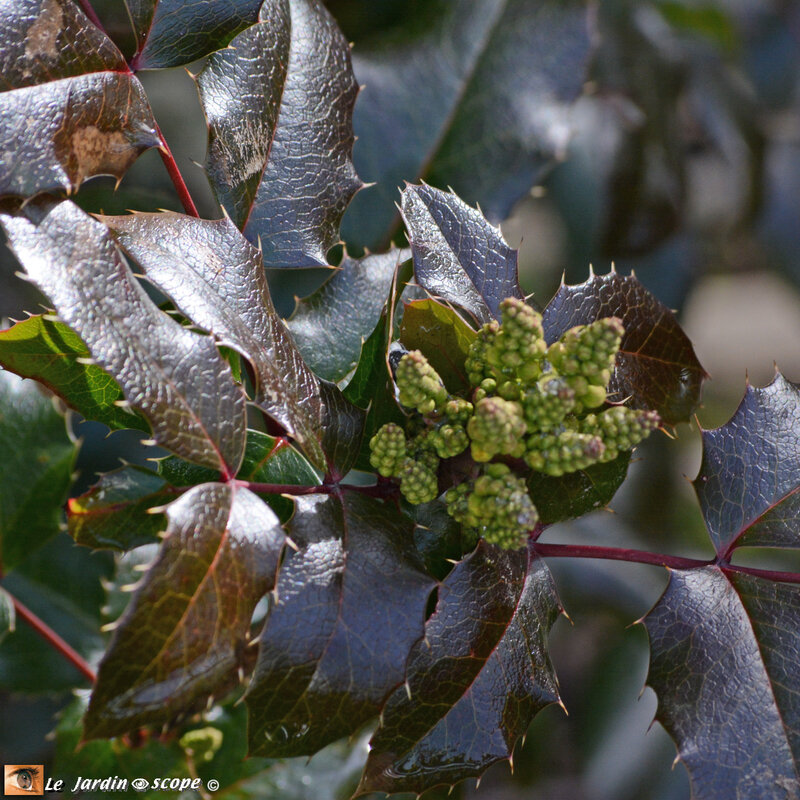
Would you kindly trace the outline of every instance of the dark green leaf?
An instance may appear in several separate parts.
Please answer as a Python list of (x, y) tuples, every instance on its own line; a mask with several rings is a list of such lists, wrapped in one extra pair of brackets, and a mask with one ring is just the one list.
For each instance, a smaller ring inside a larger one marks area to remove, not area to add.
[(585, 283), (573, 286), (562, 285), (544, 311), (543, 322), (548, 343), (555, 341), (566, 331), (574, 326), (588, 324), (600, 318), (615, 316), (622, 320), (625, 330), (614, 374), (609, 385), (612, 398), (620, 401), (628, 399), (632, 407), (656, 409), (667, 424), (688, 421), (699, 402), (702, 382), (706, 375), (695, 354), (690, 341), (680, 327), (673, 313), (644, 288), (635, 277), (612, 272), (603, 276), (593, 275)]
[[(83, 692), (60, 712), (55, 730), (55, 753), (52, 773), (65, 782), (64, 787), (70, 791), (79, 778), (83, 780), (106, 779), (113, 777), (128, 781), (127, 790), (110, 790), (116, 798), (141, 798), (145, 800), (163, 800), (171, 795), (155, 788), (138, 793), (132, 788), (131, 780), (145, 776), (149, 780), (157, 776), (167, 778), (186, 778), (189, 772), (185, 755), (176, 738), (168, 741), (154, 737), (137, 742), (137, 746), (127, 746), (112, 740), (81, 741), (81, 721), (86, 709), (87, 699)], [(98, 797), (100, 792), (84, 791), (74, 793), (86, 797)]]
[(415, 275), (418, 283), (432, 294), (464, 308), (480, 322), (499, 317), (499, 304), (505, 297), (522, 298), (517, 275), (517, 252), (506, 244), (499, 229), (489, 224), (480, 212), (469, 207), (454, 194), (441, 191), (426, 185), (406, 187), (402, 195), (402, 212), (413, 254)]
[[(212, 332), (226, 345), (234, 348), (252, 363), (257, 380), (256, 404), (276, 419), (303, 447), (312, 463), (324, 470), (327, 461), (346, 471), (353, 447), (357, 453), (361, 413), (344, 400), (336, 387), (321, 381), (308, 368), (273, 306), (259, 252), (249, 244), (229, 220), (208, 221), (169, 212), (102, 218), (118, 238), (122, 247), (140, 264), (149, 279), (172, 299), (195, 323)], [(347, 423), (350, 427), (347, 436), (339, 436), (336, 426)], [(334, 451), (338, 446), (342, 447), (337, 456)]]
[(800, 673), (797, 668), (797, 655), (800, 650), (800, 587), (728, 572), (712, 566), (690, 571), (673, 571), (664, 595), (644, 620), (651, 642), (651, 661), (648, 682), (660, 697), (657, 718), (677, 743), (679, 757), (688, 769), (692, 785), (692, 797), (701, 800), (721, 800), (734, 797), (752, 800), (772, 800), (795, 797), (800, 783)]
[(466, 376), (465, 363), (471, 344), (476, 337), (475, 331), (467, 325), (455, 311), (433, 300), (420, 300), (412, 302), (405, 307), (400, 328), (400, 341), (408, 350), (417, 349), (423, 353), (442, 378), (449, 391), (453, 393), (466, 393), (472, 388)]
[(0, 195), (32, 196), (42, 191), (57, 189), (75, 190), (86, 178), (103, 174), (121, 178), (144, 149), (160, 144), (152, 114), (140, 82), (129, 73), (123, 57), (112, 42), (91, 23), (72, 0), (16, 0), (4, 7), (0, 46), (0, 133), (3, 156), (0, 160)]
[(289, 557), (282, 567), (277, 589), (278, 598), (260, 636), (258, 662), (246, 696), (250, 716), (249, 731), (251, 755), (285, 756), (311, 754), (325, 745), (354, 732), (377, 713), (388, 692), (403, 681), (406, 659), (413, 642), (423, 634), (426, 604), (434, 582), (423, 572), (413, 545), (412, 523), (387, 504), (349, 492), (341, 502), (333, 497), (311, 496), (299, 498), (289, 534), (302, 549)]
[(547, 653), (547, 635), (561, 609), (549, 571), (541, 560), (528, 561), (524, 551), (504, 551), (481, 541), (476, 551), (457, 565), (440, 586), (437, 609), (426, 624), (425, 637), (416, 644), (409, 658), (405, 685), (392, 693), (382, 712), (380, 726), (371, 741), (370, 754), (358, 793), (411, 791), (419, 793), (432, 786), (481, 775), (493, 762), (510, 758), (516, 741), (524, 734), (537, 711), (559, 700), (556, 680)]
[(629, 451), (620, 454), (616, 459), (557, 477), (534, 471), (530, 475), (527, 481), (528, 488), (539, 513), (540, 522), (546, 525), (579, 517), (593, 510), (607, 506), (626, 477), (631, 455)]
[(398, 270), (393, 292), (374, 330), (364, 343), (356, 370), (344, 391), (345, 397), (357, 406), (368, 410), (365, 422), (360, 451), (354, 464), (354, 468), (368, 471), (374, 470), (369, 461), (369, 441), (379, 427), (390, 421), (402, 423), (404, 418), (394, 397), (394, 385), (387, 359), (393, 332), (393, 316), (405, 288), (412, 275), (411, 261), (401, 264)]
[(51, 400), (32, 381), (24, 381), (10, 373), (0, 370), (0, 516), (0, 554), (5, 571), (12, 569), (31, 552), (57, 533), (62, 520), (62, 507), (67, 497), (76, 450), (67, 433), (64, 419), (55, 409)]
[(563, 150), (569, 138), (568, 104), (579, 94), (585, 78), (589, 45), (585, 5), (559, 0), (483, 0), (455, 0), (439, 4), (444, 13), (410, 39), (395, 37), (354, 52), (354, 65), (359, 82), (365, 86), (355, 110), (355, 126), (358, 142), (354, 153), (359, 174), (379, 185), (356, 198), (346, 224), (346, 239), (375, 248), (385, 245), (396, 218), (395, 190), (404, 180), (450, 186), (470, 203), (478, 202), (492, 221), (505, 220), (515, 202), (527, 193), (542, 172), (543, 167)]
[(16, 623), (14, 603), (12, 597), (0, 586), (0, 643), (5, 639), (8, 634), (15, 632)]
[(285, 537), (275, 514), (250, 491), (230, 484), (203, 484), (188, 491), (166, 509), (169, 526), (159, 555), (144, 577), (121, 619), (99, 668), (98, 678), (85, 721), (85, 738), (116, 736), (146, 724), (164, 723), (203, 704), (211, 694), (229, 689), (247, 643), (250, 620), (256, 604), (274, 584)]
[(800, 389), (777, 373), (771, 384), (761, 390), (748, 385), (743, 400), (733, 417), (724, 426), (703, 432), (703, 459), (699, 474), (694, 482), (708, 530), (717, 553), (726, 557), (738, 546), (800, 547)]
[(465, 532), (463, 526), (455, 521), (448, 513), (445, 504), (438, 500), (423, 504), (413, 505), (402, 500), (401, 505), (402, 510), (415, 521), (414, 542), (428, 572), (441, 581), (452, 569), (454, 563), (460, 561), (465, 554), (475, 547), (476, 537)]
[[(107, 599), (102, 583), (112, 576), (112, 563), (108, 553), (95, 553), (76, 545), (66, 533), (60, 533), (39, 548), (26, 553), (23, 561), (3, 578), (2, 586), (55, 631), (84, 657), (91, 660), (102, 651), (104, 644), (100, 632), (102, 607)], [(69, 662), (27, 624), (18, 623), (15, 632), (7, 636), (0, 646), (0, 686), (7, 691), (26, 693), (54, 693), (86, 685), (86, 678)]]
[(60, 316), (85, 342), (95, 360), (117, 380), (131, 405), (141, 411), (153, 426), (154, 439), (180, 456), (224, 472), (236, 472), (243, 454), (245, 433), (245, 406), (243, 390), (233, 380), (229, 366), (221, 357), (212, 339), (189, 331), (157, 309), (124, 262), (105, 226), (93, 219), (69, 201), (39, 206), (29, 204), (17, 215), (1, 215), (13, 250), (33, 281), (49, 296)]
[(233, 34), (255, 21), (262, 0), (228, 0), (224, 2), (201, 0), (125, 0), (130, 16), (137, 42), (137, 51), (131, 65), (137, 69), (154, 69), (187, 64), (225, 45)]
[(124, 400), (121, 389), (111, 376), (95, 364), (86, 363), (90, 352), (77, 334), (68, 326), (38, 314), (18, 323), (8, 329), (0, 332), (0, 362), (7, 369), (27, 378), (32, 378), (45, 385), (86, 418), (104, 423), (113, 429), (131, 428), (149, 432), (149, 426), (142, 416), (116, 404)]
[(153, 472), (134, 466), (127, 466), (106, 474), (86, 493), (69, 501), (68, 508), (68, 531), (78, 544), (98, 549), (128, 550), (141, 545), (158, 541), (158, 534), (164, 530), (164, 521), (161, 514), (148, 513), (150, 509), (160, 507), (175, 499), (174, 493), (168, 491), (166, 481)]
[(220, 203), (251, 242), (260, 242), (267, 267), (305, 267), (327, 265), (327, 252), (339, 239), (339, 224), (350, 199), (361, 186), (351, 160), (353, 143), (352, 112), (358, 90), (351, 68), (349, 46), (320, 0), (266, 0), (259, 11), (259, 22), (236, 37), (227, 49), (212, 54), (197, 80), (209, 126), (208, 175)]
[(311, 368), (324, 379), (339, 383), (357, 367), (364, 339), (373, 331), (384, 307), (397, 266), (410, 257), (410, 251), (393, 249), (386, 253), (353, 260), (346, 253), (339, 267), (320, 289), (299, 303), (287, 324), (300, 351)]

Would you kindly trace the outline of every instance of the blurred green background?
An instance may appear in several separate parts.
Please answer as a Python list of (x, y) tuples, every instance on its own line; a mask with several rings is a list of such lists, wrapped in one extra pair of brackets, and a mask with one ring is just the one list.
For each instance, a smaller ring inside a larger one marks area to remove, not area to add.
[[(675, 310), (710, 376), (695, 424), (678, 426), (674, 437), (654, 436), (638, 450), (628, 480), (607, 511), (549, 529), (542, 541), (605, 544), (702, 557), (712, 556), (690, 481), (698, 472), (701, 450), (699, 427), (716, 427), (733, 415), (748, 379), (758, 387), (771, 381), (776, 364), (790, 380), (800, 380), (800, 5), (794, 0), (717, 0), (673, 2), (606, 0), (590, 10), (600, 18), (600, 35), (585, 92), (571, 110), (572, 137), (562, 160), (545, 171), (502, 226), (507, 242), (519, 249), (522, 287), (544, 306), (562, 281), (583, 282), (590, 263), (597, 272), (632, 270), (657, 297)], [(647, 612), (667, 582), (664, 570), (634, 564), (556, 560), (550, 563), (571, 622), (559, 620), (552, 635), (552, 654), (569, 717), (557, 706), (540, 713), (516, 755), (513, 777), (505, 764), (491, 768), (477, 789), (473, 780), (457, 788), (453, 797), (548, 800), (675, 800), (690, 796), (684, 768), (671, 766), (676, 750), (658, 723), (651, 726), (656, 704), (654, 693), (646, 688), (647, 642), (643, 627), (631, 624)], [(115, 618), (104, 589), (118, 602), (110, 556), (78, 549), (61, 533), (5, 580), (68, 639), (81, 642), (84, 654), (97, 658), (102, 651), (99, 623)], [(22, 625), (0, 645), (0, 755), (34, 763), (52, 764), (54, 715), (69, 702), (80, 679)], [(201, 214), (214, 219), (220, 214), (203, 172), (207, 131), (193, 82), (182, 68), (139, 74)], [(358, 51), (379, 52), (383, 42), (422, 37), (447, 2), (424, 0), (328, 0), (326, 4)], [(268, 768), (236, 797), (314, 798), (346, 796), (365, 750), (363, 737), (350, 748), (337, 745), (312, 759)], [(82, 188), (76, 200), (92, 211), (181, 209), (157, 152), (150, 150), (139, 159), (114, 193), (111, 179), (93, 179)], [(145, 457), (132, 432), (107, 436), (102, 425), (69, 420), (83, 441), (74, 493), (84, 492), (97, 472), (113, 468), (120, 458), (139, 463)], [(41, 309), (42, 298), (14, 274), (17, 266), (5, 247), (0, 254), (0, 317), (12, 319)], [(292, 270), (270, 275), (277, 306), (285, 314), (321, 281), (321, 271)], [(129, 55), (132, 46), (122, 2), (96, 3), (112, 35)], [(783, 569), (800, 568), (788, 554), (752, 552), (748, 562)], [(352, 253), (364, 246), (356, 233), (346, 241)], [(77, 720), (63, 722), (71, 740)]]

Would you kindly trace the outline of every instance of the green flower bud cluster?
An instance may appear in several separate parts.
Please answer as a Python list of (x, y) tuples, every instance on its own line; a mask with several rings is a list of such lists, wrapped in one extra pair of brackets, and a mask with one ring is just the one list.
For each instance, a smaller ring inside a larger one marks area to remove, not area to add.
[(424, 355), (417, 350), (406, 353), (401, 359), (398, 364), (395, 377), (399, 392), (399, 400), (402, 405), (410, 408), (414, 408), (421, 414), (426, 415), (432, 413), (445, 404), (447, 400), (447, 391), (439, 375), (428, 362)]
[[(440, 376), (419, 351), (406, 352), (397, 365), (395, 374), (400, 403), (418, 413), (410, 415), (405, 430), (392, 422), (382, 427), (370, 441), (372, 466), (383, 476), (397, 479), (405, 499), (417, 505), (437, 498), (440, 480), (449, 483), (456, 474), (470, 477), (445, 493), (448, 512), (471, 532), (506, 547), (517, 547), (536, 523), (538, 515), (523, 478), (528, 469), (559, 476), (611, 460), (640, 442), (660, 424), (658, 413), (619, 406), (598, 410), (607, 400), (606, 392), (624, 331), (621, 321), (612, 317), (567, 330), (549, 349), (546, 345), (540, 314), (520, 300), (511, 298), (501, 302), (501, 322), (493, 321), (482, 326), (471, 346), (464, 367), (473, 390), (470, 398), (449, 395)], [(459, 459), (442, 471), (441, 460)]]
[(523, 479), (515, 475), (507, 465), (500, 463), (486, 465), (484, 473), (473, 482), (460, 484), (447, 492), (445, 499), (450, 515), (467, 528), (473, 530), (489, 542), (505, 548), (516, 548), (523, 545), (528, 531), (532, 530), (538, 520), (538, 514), (532, 502)]

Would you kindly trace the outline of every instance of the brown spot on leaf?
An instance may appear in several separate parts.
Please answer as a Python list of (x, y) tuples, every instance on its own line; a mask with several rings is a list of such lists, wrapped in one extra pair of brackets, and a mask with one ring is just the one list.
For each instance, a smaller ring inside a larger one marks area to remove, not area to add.
[(58, 59), (59, 54), (58, 35), (64, 26), (64, 16), (62, 7), (59, 0), (44, 0), (38, 18), (28, 29), (26, 38), (25, 57), (33, 59), (39, 59), (44, 58), (50, 60)]
[(107, 174), (121, 177), (137, 157), (140, 148), (133, 145), (121, 131), (103, 131), (93, 125), (75, 130), (72, 134), (70, 144), (69, 173), (73, 184), (77, 186), (88, 177), (101, 174)]

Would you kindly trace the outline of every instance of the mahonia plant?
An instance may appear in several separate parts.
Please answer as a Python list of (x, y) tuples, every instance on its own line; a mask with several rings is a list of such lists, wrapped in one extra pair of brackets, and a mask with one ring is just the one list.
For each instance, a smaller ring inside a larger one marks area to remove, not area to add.
[(440, 494), (438, 474), (441, 459), (455, 458), (469, 449), (472, 479), (451, 488), (444, 494), (448, 513), (472, 534), (504, 548), (521, 547), (539, 519), (538, 512), (519, 468), (524, 467), (557, 477), (616, 459), (621, 452), (629, 451), (659, 426), (658, 412), (619, 405), (596, 411), (607, 401), (607, 390), (625, 329), (620, 319), (613, 316), (571, 328), (547, 348), (541, 314), (519, 299), (511, 297), (500, 302), (501, 320), (483, 324), (470, 347), (464, 364), (472, 389), (469, 398), (449, 395), (440, 376), (419, 350), (403, 353), (395, 372), (399, 403), (418, 412), (407, 425), (417, 433), (410, 437), (394, 422), (385, 423), (370, 440), (370, 463), (382, 476), (398, 478), (403, 496), (413, 505), (434, 501)]
[[(587, 83), (599, 16), (578, 1), (500, 2), (491, 15), (471, 0), (443, 4), (412, 57), (355, 53), (321, 0), (166, 1), (129, 4), (133, 52), (123, 54), (87, 0), (17, 0), (3, 4), (0, 34), (0, 219), (11, 249), (45, 309), (0, 329), (0, 555), (0, 674), (7, 690), (51, 692), (90, 687), (59, 713), (52, 774), (65, 780), (118, 774), (202, 780), (215, 797), (266, 796), (288, 779), (274, 759), (313, 755), (325, 747), (359, 770), (348, 791), (417, 792), (479, 776), (492, 764), (510, 758), (538, 711), (561, 700), (547, 640), (562, 608), (547, 558), (609, 558), (670, 568), (667, 590), (644, 620), (652, 648), (649, 682), (659, 696), (657, 717), (674, 739), (698, 797), (794, 798), (798, 784), (800, 576), (731, 563), (740, 546), (800, 548), (800, 389), (780, 375), (765, 389), (750, 388), (731, 422), (703, 433), (704, 458), (695, 486), (715, 554), (709, 560), (540, 540), (548, 526), (606, 507), (625, 478), (632, 449), (655, 429), (691, 420), (706, 375), (674, 315), (634, 277), (612, 271), (560, 289), (541, 313), (524, 301), (515, 252), (480, 210), (422, 180), (454, 185), (499, 220), (529, 191), (563, 142), (570, 105)], [(218, 206), (202, 218), (155, 118), (137, 71), (184, 65), (205, 58), (194, 80), (209, 129), (205, 169)], [(152, 456), (99, 475), (90, 487), (72, 484), (79, 438), (64, 428), (64, 411), (138, 438)], [(145, 190), (117, 200), (109, 185), (83, 182), (107, 174), (118, 183), (147, 149), (157, 147), (184, 211), (103, 212), (137, 205)], [(268, 275), (287, 283), (303, 269), (328, 267), (337, 260), (326, 281), (282, 320), (273, 302)], [(354, 248), (384, 243), (362, 257), (334, 256), (343, 216), (358, 192), (344, 233)], [(317, 762), (292, 762), (306, 785)], [(388, 197), (404, 178), (399, 214)], [(408, 248), (389, 246), (402, 223)], [(435, 99), (419, 113), (420, 86)], [(502, 119), (503, 137), (487, 134)]]

